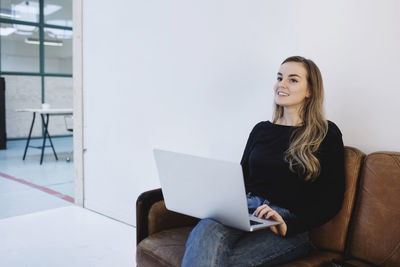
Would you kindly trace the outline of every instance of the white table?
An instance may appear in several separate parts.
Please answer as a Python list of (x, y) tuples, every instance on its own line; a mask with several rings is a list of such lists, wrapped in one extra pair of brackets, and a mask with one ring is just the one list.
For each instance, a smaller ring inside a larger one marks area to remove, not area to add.
[[(25, 160), (26, 155), (28, 147), (38, 148), (41, 149), (41, 156), (40, 163), (41, 165), (43, 161), (44, 149), (46, 146), (46, 138), (48, 137), (54, 154), (57, 161), (58, 159), (57, 155), (56, 153), (52, 142), (51, 137), (48, 131), (49, 117), (52, 116), (64, 116), (73, 115), (73, 109), (31, 109), (27, 108), (29, 109), (18, 109), (15, 111), (20, 112), (31, 112), (33, 113), (33, 117), (28, 137), (24, 153), (23, 160)], [(30, 141), (33, 127), (35, 121), (36, 113), (40, 114), (45, 130), (43, 131), (45, 132), (43, 140), (43, 145), (38, 147), (36, 146), (29, 146)], [(46, 115), (46, 120), (45, 118)]]

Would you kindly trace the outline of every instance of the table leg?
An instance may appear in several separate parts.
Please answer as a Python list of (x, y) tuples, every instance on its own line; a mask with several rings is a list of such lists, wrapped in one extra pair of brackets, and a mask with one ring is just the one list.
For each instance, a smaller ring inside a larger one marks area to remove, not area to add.
[(34, 126), (35, 118), (36, 113), (34, 111), (33, 113), (33, 117), (29, 133), (25, 149), (23, 157), (23, 159), (24, 161), (26, 156), (27, 150), (29, 146), (30, 141), (33, 127)]
[(44, 152), (46, 141), (47, 133), (46, 135), (47, 130), (48, 116), (47, 114), (47, 123), (45, 122), (43, 114), (40, 114), (42, 119), (42, 121), (45, 127), (45, 131), (43, 139), (43, 143), (41, 153), (40, 165), (41, 165), (43, 160)]
[(47, 120), (45, 128), (45, 135), (47, 134), (48, 139), (49, 139), (53, 152), (55, 156), (56, 160), (58, 160), (58, 158), (53, 144), (52, 141), (51, 137), (48, 131), (49, 118), (49, 114), (48, 113), (46, 118)]
[(44, 150), (46, 141), (46, 137), (48, 137), (55, 156), (56, 160), (58, 160), (58, 158), (55, 151), (50, 135), (48, 132), (49, 116), (49, 114), (46, 114), (46, 122), (42, 113), (41, 115), (42, 121), (45, 127), (45, 131), (43, 141), (41, 157), (40, 164), (42, 164), (44, 154)]

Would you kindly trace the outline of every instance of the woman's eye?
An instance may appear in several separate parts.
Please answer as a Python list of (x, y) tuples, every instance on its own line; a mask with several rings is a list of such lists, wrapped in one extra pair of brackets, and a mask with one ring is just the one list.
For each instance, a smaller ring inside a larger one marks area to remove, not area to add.
[(277, 77), (277, 81), (282, 81), (282, 78), (281, 77)]
[(295, 79), (291, 79), (290, 81), (294, 83), (295, 83), (299, 82)]

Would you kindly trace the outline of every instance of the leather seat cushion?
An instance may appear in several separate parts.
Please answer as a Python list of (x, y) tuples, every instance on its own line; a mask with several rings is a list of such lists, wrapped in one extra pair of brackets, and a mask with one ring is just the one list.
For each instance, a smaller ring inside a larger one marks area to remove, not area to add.
[(153, 266), (180, 266), (182, 261), (185, 250), (185, 244), (188, 237), (193, 227), (181, 227), (162, 231), (149, 236), (140, 242), (137, 247), (136, 256), (137, 265), (142, 266), (150, 267)]
[[(136, 259), (138, 265), (147, 267), (158, 266), (181, 266), (181, 262), (185, 251), (185, 243), (193, 227), (181, 227), (162, 231), (151, 235), (143, 240), (138, 245)], [(312, 250), (308, 256), (293, 262), (281, 266), (289, 267), (290, 266), (324, 266), (331, 262), (334, 259), (342, 260), (342, 256), (338, 253), (333, 252)]]

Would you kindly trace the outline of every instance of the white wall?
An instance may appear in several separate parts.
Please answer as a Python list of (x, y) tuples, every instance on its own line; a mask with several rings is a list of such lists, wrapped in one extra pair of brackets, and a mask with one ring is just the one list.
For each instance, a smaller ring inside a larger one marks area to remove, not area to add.
[[(41, 78), (37, 76), (2, 75), (5, 79), (5, 84), (6, 88), (5, 92), (6, 104), (6, 130), (7, 138), (13, 138), (26, 137), (28, 136), (32, 120), (32, 113), (28, 112), (17, 112), (16, 109), (33, 108), (41, 108)], [(36, 116), (34, 128), (33, 126), (32, 136), (41, 136), (41, 127), (40, 116)]]
[[(28, 136), (32, 120), (32, 113), (28, 112), (17, 112), (16, 109), (36, 108), (40, 108), (42, 103), (41, 98), (41, 78), (38, 76), (4, 75), (6, 86), (6, 128), (7, 138), (25, 138)], [(45, 102), (49, 104), (53, 108), (69, 108), (73, 107), (72, 98), (72, 78), (68, 77), (45, 77), (44, 83), (45, 93)], [(65, 120), (63, 116), (53, 116), (50, 121), (49, 126), (49, 131), (51, 135), (70, 135), (71, 133), (66, 130)], [(42, 136), (41, 121), (40, 116), (36, 116), (32, 136)]]
[(84, 102), (84, 160), (85, 206), (135, 226), (135, 202), (138, 195), (148, 189), (159, 187), (151, 149), (155, 147), (233, 161), (240, 160), (249, 132), (257, 121), (271, 119), (273, 98), (272, 89), (280, 62), (290, 55), (302, 55), (312, 59), (320, 66), (325, 82), (327, 116), (342, 129), (345, 145), (355, 146), (368, 153), (377, 150), (400, 150), (399, 98), (400, 94), (400, 50), (400, 18), (396, 13), (400, 8), (400, 3), (394, 0), (388, 1), (273, 1), (219, 0), (185, 1), (181, 0), (161, 1), (117, 1), (88, 1), (83, 2), (83, 80)]

